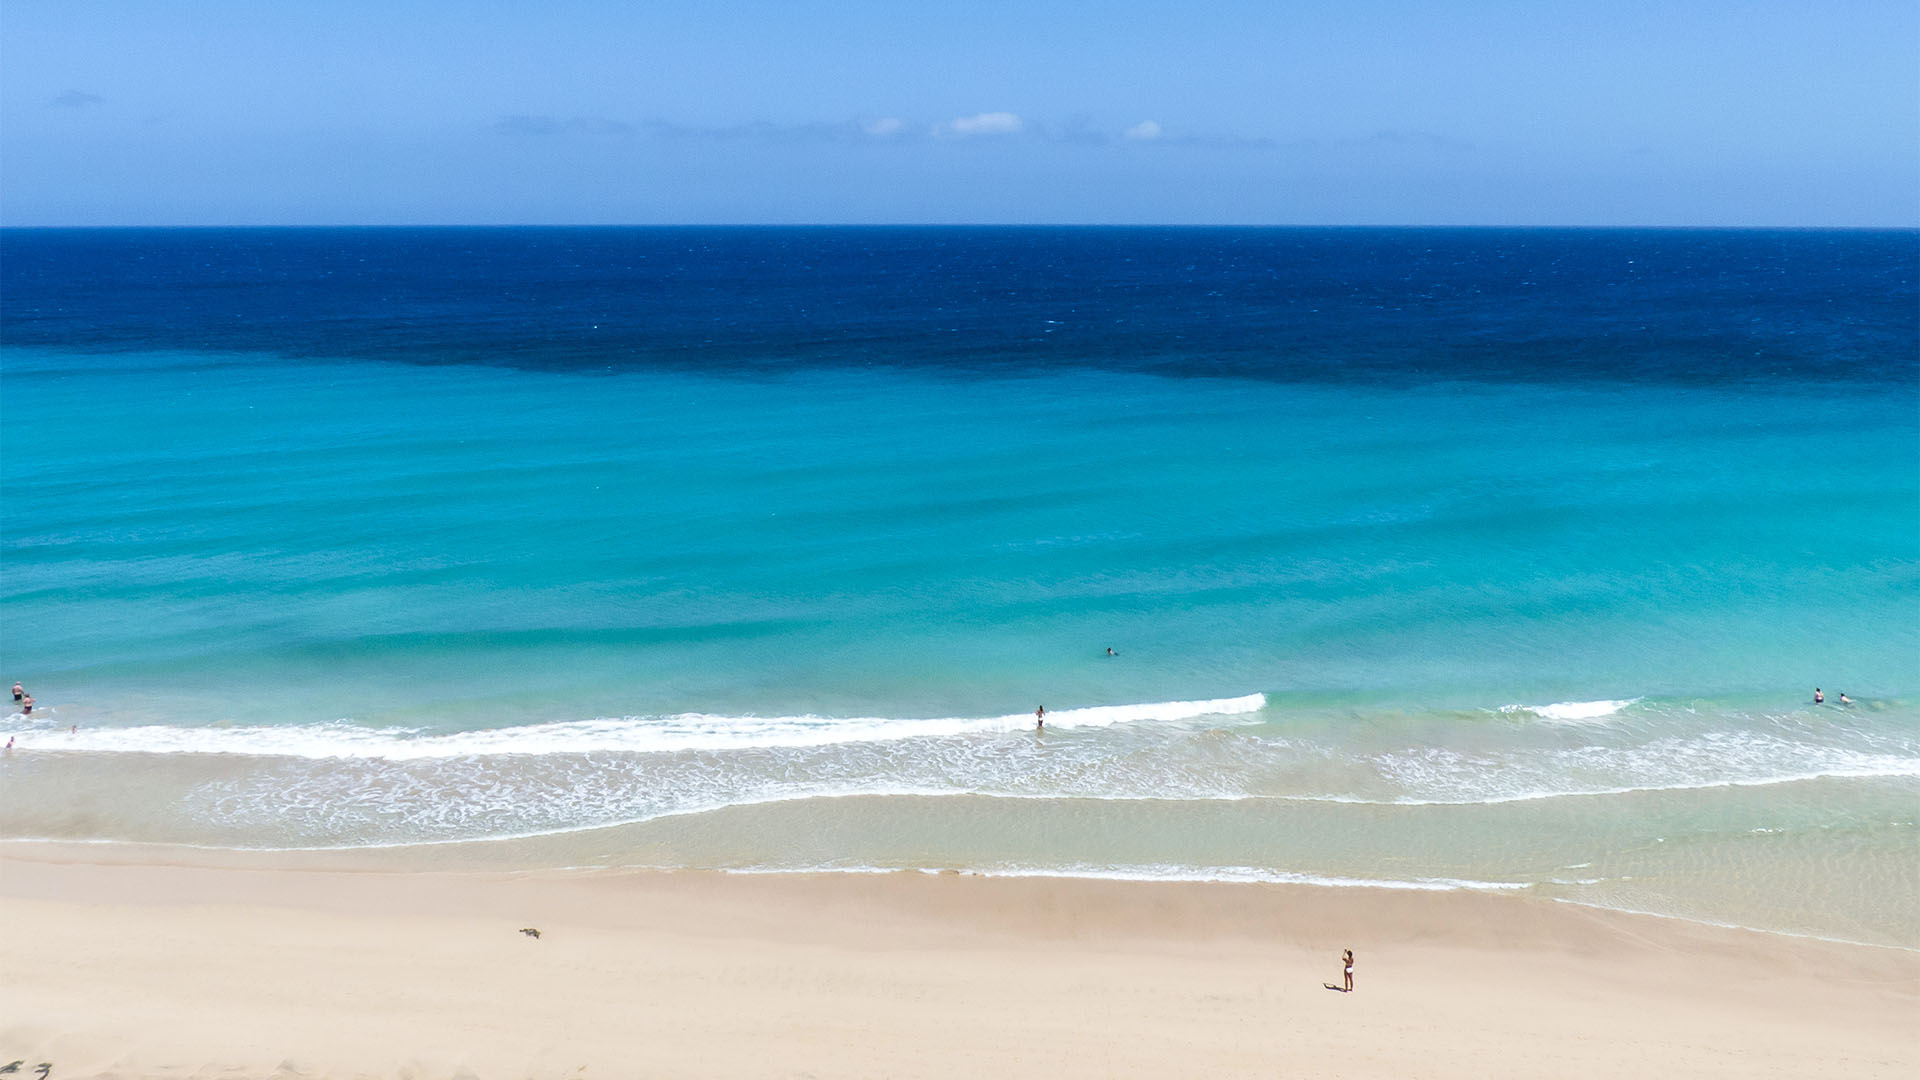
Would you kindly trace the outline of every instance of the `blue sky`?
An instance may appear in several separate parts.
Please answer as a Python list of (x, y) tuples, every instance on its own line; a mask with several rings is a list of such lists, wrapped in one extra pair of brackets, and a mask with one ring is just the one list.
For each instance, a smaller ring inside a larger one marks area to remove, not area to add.
[(11, 224), (942, 222), (1416, 224), (1920, 225), (1920, 3), (1348, 2), (1024, 3), (518, 3), (105, 3), (8, 0), (0, 6), (0, 222)]

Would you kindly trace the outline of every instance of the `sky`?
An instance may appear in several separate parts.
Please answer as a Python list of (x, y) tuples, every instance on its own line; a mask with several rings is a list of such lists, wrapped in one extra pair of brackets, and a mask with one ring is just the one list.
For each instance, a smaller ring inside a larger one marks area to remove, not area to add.
[(1920, 2), (1634, 1), (1063, 2), (573, 2), (91, 2), (87, 0), (6, 0), (0, 7), (0, 225), (966, 223), (1920, 226)]

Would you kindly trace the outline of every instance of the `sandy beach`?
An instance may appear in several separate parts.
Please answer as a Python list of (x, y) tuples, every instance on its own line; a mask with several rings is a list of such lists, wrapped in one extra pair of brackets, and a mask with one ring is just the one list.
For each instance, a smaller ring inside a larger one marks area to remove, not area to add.
[[(1540, 1076), (1912, 1076), (1920, 1066), (1920, 954), (1829, 943), (1492, 895), (1295, 886), (986, 878), (948, 874), (750, 876), (687, 872), (447, 872), (368, 868), (321, 856), (157, 853), (129, 848), (10, 845), (0, 859), (0, 1059), (53, 1064), (52, 1076), (760, 1077)], [(1329, 992), (1343, 947), (1356, 950), (1356, 993)]]

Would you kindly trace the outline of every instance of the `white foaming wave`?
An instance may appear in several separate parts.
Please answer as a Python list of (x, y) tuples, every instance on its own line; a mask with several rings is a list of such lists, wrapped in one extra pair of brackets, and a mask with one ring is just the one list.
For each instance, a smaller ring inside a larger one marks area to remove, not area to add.
[(1544, 705), (1507, 705), (1500, 707), (1499, 712), (1506, 714), (1529, 714), (1544, 720), (1559, 722), (1583, 722), (1597, 720), (1613, 715), (1641, 700), (1641, 698), (1628, 699), (1561, 702)]
[(1324, 875), (1247, 866), (1134, 865), (1104, 866), (1086, 864), (1068, 864), (1057, 866), (1017, 866), (954, 868), (915, 867), (908, 871), (891, 867), (826, 865), (817, 866), (728, 868), (722, 872), (744, 875), (919, 872), (925, 874), (956, 873), (962, 876), (1005, 878), (1077, 879), (1181, 883), (1294, 884), (1331, 887), (1426, 891), (1512, 891), (1533, 888), (1533, 883), (1444, 878), (1378, 879)]
[[(688, 713), (654, 717), (601, 718), (434, 735), (407, 728), (368, 728), (346, 723), (287, 726), (207, 727), (142, 726), (121, 728), (97, 727), (74, 733), (23, 728), (24, 749), (161, 754), (224, 754), (315, 759), (364, 758), (411, 760), (507, 755), (635, 753), (810, 747), (1020, 731), (1034, 726), (1033, 714), (911, 719), (875, 717), (837, 718), (812, 715), (765, 717)], [(1089, 729), (1144, 722), (1170, 722), (1255, 713), (1267, 705), (1264, 693), (1231, 698), (1071, 708), (1046, 713), (1047, 730)]]
[(1571, 787), (1564, 789), (1543, 789), (1469, 797), (1427, 799), (1412, 797), (1377, 800), (1341, 796), (1299, 797), (1303, 800), (1398, 806), (1475, 806), (1562, 799), (1588, 798), (1668, 792), (1705, 791), (1722, 788), (1766, 787), (1832, 779), (1920, 778), (1920, 763), (1888, 759), (1885, 763), (1744, 778), (1716, 779), (1608, 787)]
[(1597, 744), (1540, 751), (1472, 754), (1445, 747), (1426, 747), (1374, 757), (1373, 766), (1400, 791), (1382, 800), (1399, 804), (1493, 804), (1543, 799), (1737, 787), (1758, 787), (1831, 778), (1920, 778), (1920, 759), (1908, 747), (1859, 748), (1819, 744), (1768, 733), (1721, 730), (1659, 739), (1627, 746)]

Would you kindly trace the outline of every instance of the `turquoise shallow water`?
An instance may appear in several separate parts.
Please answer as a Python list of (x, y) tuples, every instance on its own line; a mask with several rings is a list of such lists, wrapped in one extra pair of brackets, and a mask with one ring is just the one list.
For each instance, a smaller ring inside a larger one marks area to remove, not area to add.
[[(25, 681), (40, 707), (0, 719), (0, 838), (128, 841), (254, 848), (440, 844), (438, 858), (772, 870), (926, 868), (1495, 889), (1823, 936), (1920, 945), (1920, 397), (1895, 353), (1843, 377), (1778, 351), (1820, 321), (1772, 323), (1764, 347), (1786, 374), (1516, 377), (1507, 368), (1409, 378), (1203, 374), (1167, 363), (767, 363), (801, 344), (726, 345), (735, 362), (645, 363), (475, 363), (464, 353), (305, 355), (293, 330), (257, 329), (259, 350), (17, 342), (43, 316), (12, 288), (0, 364), (0, 675)], [(480, 300), (439, 322), (341, 323), (352, 334), (485, 324)], [(226, 341), (203, 292), (169, 286), (195, 335)], [(1818, 356), (1873, 356), (1882, 327), (1847, 338)], [(1549, 318), (1499, 332), (1533, 341)], [(926, 326), (975, 317), (938, 307)]]
[(679, 712), (934, 716), (1274, 693), (1305, 703), (1464, 708), (1632, 697), (1746, 697), (1787, 707), (1826, 683), (1878, 700), (1916, 689), (1913, 403), (1807, 387), (1762, 391), (1524, 388), (1316, 388), (1087, 373), (962, 382), (895, 373), (836, 372), (752, 380), (670, 374), (603, 377), (375, 364), (235, 364), (175, 354), (60, 370), (56, 357), (33, 353), (7, 366), (7, 568), (10, 669), (171, 721), (401, 723), (443, 731), (539, 720)]

